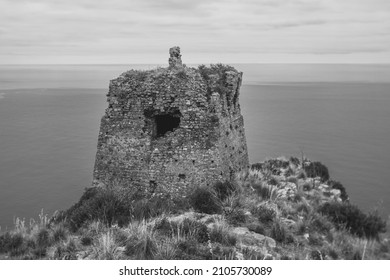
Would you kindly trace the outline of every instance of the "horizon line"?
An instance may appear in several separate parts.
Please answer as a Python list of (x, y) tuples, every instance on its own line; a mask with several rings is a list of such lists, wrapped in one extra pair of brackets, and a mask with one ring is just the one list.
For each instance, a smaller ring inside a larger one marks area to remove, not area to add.
[[(229, 64), (252, 65), (258, 65), (256, 64), (265, 65), (303, 65), (301, 64), (308, 65), (389, 65), (390, 67), (390, 62), (381, 62), (383, 63), (377, 62), (373, 63), (369, 62), (339, 62), (341, 63), (333, 62), (248, 62), (250, 63), (242, 62), (217, 62), (205, 63), (199, 62), (201, 63), (182, 63), (185, 65), (200, 65), (223, 64)], [(103, 65), (148, 65), (155, 66), (153, 65), (160, 66), (165, 65), (169, 66), (169, 63), (160, 64), (162, 63), (12, 63), (4, 64), (0, 63), (0, 66), (30, 66), (35, 65), (48, 66), (52, 65), (75, 66), (81, 66), (86, 65), (84, 66)]]

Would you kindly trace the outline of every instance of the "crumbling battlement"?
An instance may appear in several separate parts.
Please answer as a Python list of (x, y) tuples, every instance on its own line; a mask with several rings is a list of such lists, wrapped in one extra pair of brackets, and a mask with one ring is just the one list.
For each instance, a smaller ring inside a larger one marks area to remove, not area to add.
[(215, 65), (208, 67), (191, 68), (182, 64), (179, 46), (170, 49), (169, 67), (146, 71), (129, 70), (110, 82), (109, 91), (107, 95), (108, 107), (101, 121), (94, 172), (94, 185), (112, 185), (112, 183), (128, 188), (136, 188), (147, 194), (168, 194), (175, 197), (185, 197), (192, 188), (199, 186), (210, 186), (217, 181), (233, 180), (236, 172), (249, 167), (243, 118), (240, 112), (239, 91), (242, 79), (242, 73), (229, 66)]

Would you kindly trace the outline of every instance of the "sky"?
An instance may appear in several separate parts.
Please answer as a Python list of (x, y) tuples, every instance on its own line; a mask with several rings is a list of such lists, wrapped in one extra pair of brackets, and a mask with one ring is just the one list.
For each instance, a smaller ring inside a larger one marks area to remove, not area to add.
[(390, 63), (390, 1), (385, 0), (174, 0), (28, 0), (0, 0), (0, 64), (134, 64), (138, 63), (167, 64), (168, 49), (173, 46), (180, 46), (184, 63), (363, 63)]

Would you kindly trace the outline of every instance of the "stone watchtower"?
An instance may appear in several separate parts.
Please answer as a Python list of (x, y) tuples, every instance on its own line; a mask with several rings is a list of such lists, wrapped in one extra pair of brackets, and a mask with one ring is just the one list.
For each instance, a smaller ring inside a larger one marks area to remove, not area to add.
[(179, 46), (170, 49), (169, 67), (143, 71), (129, 70), (110, 82), (108, 96), (108, 107), (101, 121), (94, 173), (94, 185), (109, 185), (114, 184), (126, 188), (135, 188), (149, 194), (168, 194), (175, 197), (185, 197), (191, 189), (200, 186), (210, 186), (218, 181), (233, 180), (236, 172), (246, 169), (249, 165), (243, 118), (240, 111), (239, 97), (242, 74), (232, 67), (220, 64), (195, 68), (187, 67), (182, 64)]

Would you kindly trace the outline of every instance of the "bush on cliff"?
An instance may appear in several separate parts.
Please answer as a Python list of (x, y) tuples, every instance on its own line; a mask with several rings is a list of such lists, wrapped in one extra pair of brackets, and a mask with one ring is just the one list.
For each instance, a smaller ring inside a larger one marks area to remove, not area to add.
[(75, 231), (82, 226), (85, 222), (95, 220), (100, 220), (110, 226), (115, 223), (117, 223), (121, 226), (129, 222), (131, 217), (130, 215), (129, 206), (115, 194), (113, 190), (104, 188), (91, 188), (86, 190), (78, 202), (65, 212), (65, 216), (70, 225), (72, 230)]
[(347, 201), (349, 198), (345, 188), (340, 182), (336, 181), (330, 181), (330, 185), (332, 189), (335, 189), (340, 190), (340, 197), (343, 201)]
[(221, 201), (225, 200), (225, 199), (236, 191), (237, 191), (237, 186), (233, 183), (228, 181), (222, 182), (219, 181), (215, 184), (214, 184), (213, 188), (217, 196)]
[(201, 188), (196, 188), (189, 198), (191, 206), (197, 211), (203, 213), (210, 214), (221, 213), (222, 211), (222, 206), (221, 202), (218, 198), (214, 191), (203, 187), (199, 187)]
[(0, 253), (9, 253), (12, 255), (19, 255), (23, 253), (24, 251), (23, 244), (24, 246), (24, 240), (22, 234), (18, 233), (14, 234), (11, 234), (8, 232), (0, 236)]
[(307, 164), (304, 168), (305, 171), (308, 177), (320, 177), (322, 181), (326, 181), (329, 180), (329, 172), (327, 167), (320, 162), (310, 162), (308, 166)]
[(378, 238), (380, 233), (386, 232), (386, 222), (375, 212), (371, 213), (367, 215), (360, 210), (357, 206), (347, 203), (328, 202), (320, 206), (319, 211), (330, 218), (338, 229), (344, 227), (352, 233), (360, 237), (373, 238)]
[(78, 202), (69, 209), (53, 219), (56, 222), (65, 221), (70, 224), (71, 231), (75, 231), (81, 227), (88, 221), (98, 220), (109, 226), (116, 224), (122, 227), (126, 225), (133, 220), (139, 220), (148, 219), (166, 213), (176, 213), (189, 208), (188, 200), (183, 200), (173, 199), (169, 196), (148, 196), (137, 193), (123, 195), (120, 190), (111, 188), (91, 188), (86, 190)]

